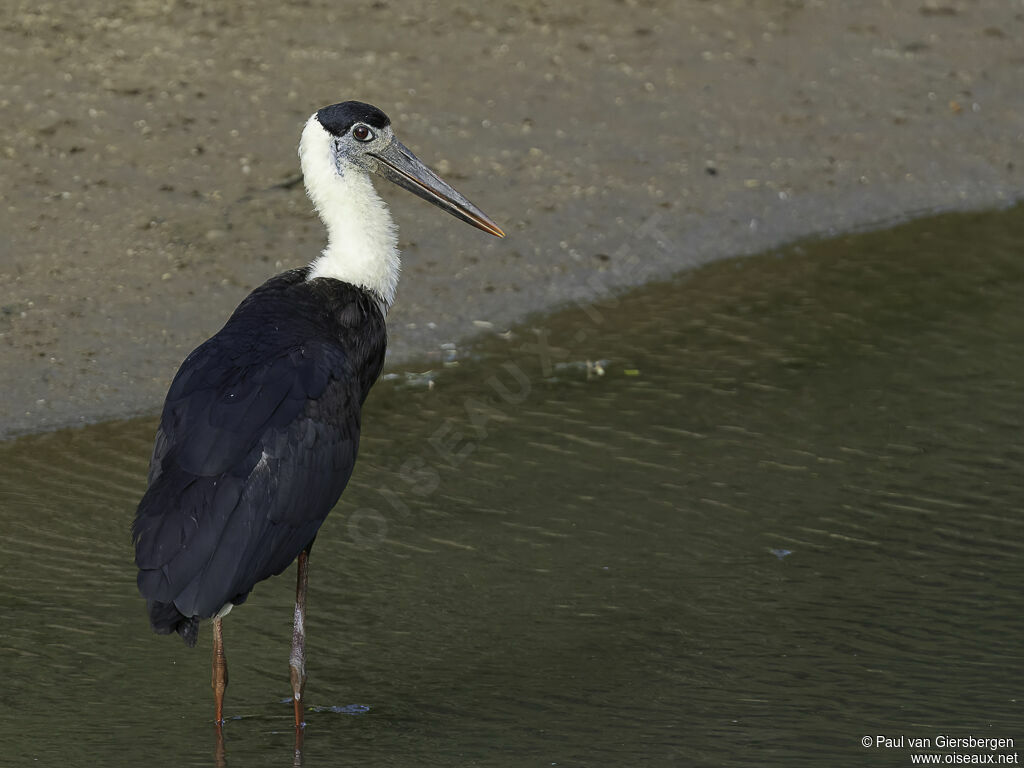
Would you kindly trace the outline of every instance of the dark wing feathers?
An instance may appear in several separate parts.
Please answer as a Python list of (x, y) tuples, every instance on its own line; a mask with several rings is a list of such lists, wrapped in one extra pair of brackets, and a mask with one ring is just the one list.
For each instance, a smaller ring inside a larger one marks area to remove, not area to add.
[[(283, 571), (312, 540), (347, 483), (355, 463), (359, 436), (360, 406), (384, 359), (384, 319), (370, 297), (339, 282), (329, 296), (314, 283), (299, 283), (288, 272), (257, 290), (241, 305), (223, 330), (189, 355), (171, 385), (157, 435), (148, 490), (140, 503), (133, 529), (141, 593), (149, 600), (151, 619), (158, 633), (180, 629), (183, 619), (212, 616), (227, 602), (241, 602), (256, 582)], [(348, 318), (348, 325), (337, 325), (336, 318)]]
[(186, 375), (176, 378), (167, 396), (163, 427), (178, 450), (177, 461), (185, 469), (198, 475), (209, 476), (227, 471), (248, 454), (267, 428), (282, 429), (300, 417), (308, 401), (317, 400), (322, 396), (332, 375), (339, 379), (347, 375), (345, 360), (321, 343), (282, 350), (277, 358), (252, 363), (232, 357), (223, 340), (214, 337), (201, 348), (202, 353), (192, 360)]

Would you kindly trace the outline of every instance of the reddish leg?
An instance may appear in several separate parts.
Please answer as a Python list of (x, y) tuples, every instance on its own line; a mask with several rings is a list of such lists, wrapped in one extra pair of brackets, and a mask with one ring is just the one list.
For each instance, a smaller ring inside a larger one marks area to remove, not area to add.
[(213, 623), (213, 639), (212, 686), (215, 696), (215, 721), (218, 729), (224, 724), (223, 711), (223, 702), (224, 694), (228, 684), (228, 673), (222, 633), (222, 622), (221, 618), (214, 618)]

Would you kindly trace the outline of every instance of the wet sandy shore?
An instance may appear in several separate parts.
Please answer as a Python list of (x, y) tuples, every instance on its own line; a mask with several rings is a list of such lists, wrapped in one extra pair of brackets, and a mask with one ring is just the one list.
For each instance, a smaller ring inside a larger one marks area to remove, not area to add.
[(192, 2), (106, 0), (81, 4), (24, 2), (0, 19), (0, 345), (1, 435), (156, 411), (174, 370), (190, 349), (217, 329), (240, 299), (272, 273), (304, 263), (322, 248), (323, 232), (298, 184), (295, 150), (301, 123), (319, 106), (351, 97), (373, 102), (389, 113), (403, 141), (507, 229), (507, 240), (494, 241), (398, 190), (383, 189), (401, 229), (405, 275), (390, 319), (392, 368), (442, 355), (440, 346), (502, 329), (529, 314), (657, 278), (717, 258), (763, 250), (796, 238), (873, 225), (930, 210), (997, 206), (1022, 197), (1024, 179), (1024, 5), (1003, 0), (637, 2), (496, 4), (482, 9), (444, 1), (419, 5), (239, 2), (212, 7)]

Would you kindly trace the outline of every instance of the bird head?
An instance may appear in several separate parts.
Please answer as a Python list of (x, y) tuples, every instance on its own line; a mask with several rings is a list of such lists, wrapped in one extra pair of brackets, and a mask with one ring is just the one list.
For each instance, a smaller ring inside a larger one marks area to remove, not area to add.
[(505, 233), (483, 212), (432, 171), (395, 137), (389, 117), (377, 107), (357, 101), (348, 101), (322, 108), (310, 118), (303, 133), (300, 154), (307, 185), (325, 176), (325, 165), (330, 166), (330, 172), (342, 177), (356, 170), (377, 174), (479, 229), (498, 237), (504, 237)]

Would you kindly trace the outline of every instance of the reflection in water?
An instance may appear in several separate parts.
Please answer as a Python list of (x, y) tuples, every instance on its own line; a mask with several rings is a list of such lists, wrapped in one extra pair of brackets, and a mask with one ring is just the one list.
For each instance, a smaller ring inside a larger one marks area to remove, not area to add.
[[(473, 360), (438, 372), (431, 389), (423, 377), (380, 384), (369, 402), (361, 460), (352, 485), (320, 535), (310, 563), (308, 728), (297, 745), (286, 695), (292, 577), (270, 580), (226, 620), (232, 639), (232, 685), (223, 737), (213, 748), (213, 764), (251, 766), (368, 764), (818, 765), (863, 763), (865, 733), (1011, 737), (1023, 743), (1021, 702), (1024, 421), (1024, 211), (950, 216), (710, 267), (592, 309), (567, 311), (478, 346)], [(1, 754), (12, 764), (211, 765), (207, 655), (151, 633), (135, 588), (128, 525), (143, 486), (154, 423), (143, 420), (33, 437), (0, 446), (0, 660), (6, 673), (0, 715)]]
[[(214, 765), (218, 768), (224, 768), (228, 765), (227, 752), (223, 726), (218, 723), (214, 725), (215, 734)], [(304, 729), (296, 728), (294, 734), (294, 744), (292, 764), (293, 768), (301, 768), (303, 765), (303, 753)]]
[[(223, 730), (223, 726), (219, 723), (215, 723), (214, 727), (215, 735), (215, 746), (214, 755), (216, 768), (224, 768), (227, 764), (225, 743)], [(301, 754), (301, 749), (297, 746), (296, 753)]]

